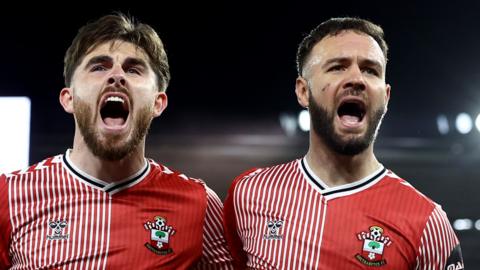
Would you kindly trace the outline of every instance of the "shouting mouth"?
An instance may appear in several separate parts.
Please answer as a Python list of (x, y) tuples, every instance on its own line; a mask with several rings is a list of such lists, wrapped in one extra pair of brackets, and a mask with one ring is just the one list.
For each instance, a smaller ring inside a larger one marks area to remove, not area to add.
[(365, 117), (366, 113), (366, 105), (362, 100), (358, 99), (344, 99), (340, 104), (337, 110), (337, 114), (342, 124), (347, 127), (353, 128), (360, 127)]
[(100, 115), (103, 122), (105, 126), (109, 129), (117, 130), (125, 127), (127, 123), (128, 118), (130, 111), (130, 106), (128, 98), (125, 94), (117, 92), (105, 94), (101, 102)]

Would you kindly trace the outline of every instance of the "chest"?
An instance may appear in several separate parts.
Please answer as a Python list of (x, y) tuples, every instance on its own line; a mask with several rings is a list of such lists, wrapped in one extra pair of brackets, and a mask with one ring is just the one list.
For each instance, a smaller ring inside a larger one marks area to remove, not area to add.
[(53, 268), (62, 269), (66, 266), (81, 269), (121, 269), (129, 266), (138, 269), (152, 269), (168, 265), (169, 269), (186, 269), (200, 257), (202, 250), (203, 221), (205, 210), (205, 204), (187, 195), (150, 191), (145, 190), (113, 195), (94, 189), (75, 189), (62, 190), (39, 190), (38, 197), (36, 192), (19, 194), (11, 199), (12, 219), (12, 234), (10, 250), (14, 264), (23, 265), (27, 268)]
[(238, 210), (237, 216), (241, 237), (244, 241), (244, 249), (248, 255), (248, 263), (250, 267), (258, 268), (285, 269), (370, 269), (370, 267), (379, 267), (379, 269), (411, 269), (415, 264), (419, 236), (419, 230), (415, 227), (414, 214), (400, 208), (390, 208), (388, 201), (383, 205), (366, 197), (359, 196), (355, 197), (338, 198), (330, 201), (318, 193), (306, 190), (297, 194), (286, 190), (278, 194), (284, 194), (284, 199), (270, 199), (266, 197), (249, 197)]

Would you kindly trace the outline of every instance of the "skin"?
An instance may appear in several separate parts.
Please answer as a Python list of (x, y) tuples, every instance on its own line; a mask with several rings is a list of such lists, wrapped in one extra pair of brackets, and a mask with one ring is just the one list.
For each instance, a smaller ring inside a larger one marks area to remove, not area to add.
[[(139, 134), (138, 143), (131, 144), (140, 123), (149, 126), (152, 119), (159, 116), (167, 106), (167, 97), (165, 92), (160, 92), (156, 76), (149, 64), (148, 57), (144, 51), (131, 43), (117, 40), (100, 44), (88, 52), (74, 72), (70, 87), (63, 88), (60, 92), (59, 100), (65, 111), (74, 115), (75, 121), (75, 131), (73, 147), (69, 157), (77, 167), (92, 176), (107, 182), (113, 182), (120, 181), (138, 172), (145, 164), (145, 134)], [(122, 95), (129, 105), (129, 114), (125, 123), (106, 124), (100, 114), (101, 102), (109, 95)], [(79, 120), (85, 122), (99, 145), (111, 150), (119, 149), (130, 143), (131, 147), (127, 155), (115, 160), (109, 159), (95, 154), (87, 143), (79, 125)]]
[[(332, 125), (335, 136), (342, 142), (346, 142), (364, 137), (367, 131), (372, 125), (370, 116), (380, 109), (386, 110), (390, 95), (390, 85), (385, 83), (386, 60), (377, 42), (370, 36), (346, 30), (334, 36), (327, 36), (314, 46), (305, 64), (303, 74), (296, 79), (296, 92), (298, 103), (304, 107), (309, 107), (309, 100), (324, 109), (330, 114), (334, 115)], [(311, 168), (328, 186), (333, 187), (354, 182), (366, 177), (381, 167), (373, 152), (373, 142), (361, 153), (350, 155), (345, 155), (333, 150), (316, 132), (311, 131), (309, 149), (306, 156), (307, 161)], [(346, 117), (340, 117), (336, 112), (342, 102), (353, 100), (365, 103), (366, 115), (361, 121), (355, 121)]]

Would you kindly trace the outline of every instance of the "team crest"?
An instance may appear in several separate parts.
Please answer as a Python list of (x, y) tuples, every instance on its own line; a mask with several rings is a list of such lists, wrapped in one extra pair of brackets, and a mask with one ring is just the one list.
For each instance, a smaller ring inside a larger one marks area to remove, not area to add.
[(66, 240), (69, 238), (69, 234), (64, 234), (64, 230), (67, 226), (68, 224), (66, 220), (58, 220), (54, 221), (49, 221), (48, 225), (52, 231), (54, 233), (45, 237), (49, 240)]
[(167, 226), (167, 220), (160, 216), (156, 216), (154, 222), (148, 221), (144, 223), (144, 227), (150, 234), (150, 242), (145, 243), (145, 247), (156, 254), (160, 255), (164, 255), (174, 252), (170, 246), (171, 237), (176, 233), (175, 229), (171, 226)]
[(282, 220), (269, 220), (271, 221), (267, 221), (267, 234), (266, 234), (263, 236), (265, 240), (281, 240), (283, 237), (283, 235), (280, 235), (279, 232), (280, 229), (283, 225), (284, 221)]
[(391, 246), (392, 242), (388, 236), (384, 236), (383, 232), (383, 228), (376, 226), (371, 226), (369, 232), (362, 232), (357, 235), (358, 240), (362, 241), (363, 245), (362, 252), (355, 255), (355, 258), (365, 265), (370, 266), (376, 266), (376, 267), (385, 265), (387, 263), (383, 256), (385, 248)]

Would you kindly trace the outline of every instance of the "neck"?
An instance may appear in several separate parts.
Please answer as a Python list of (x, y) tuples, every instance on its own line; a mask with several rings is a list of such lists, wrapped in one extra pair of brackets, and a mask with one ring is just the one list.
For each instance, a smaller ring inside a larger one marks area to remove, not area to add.
[(145, 146), (145, 141), (141, 142), (134, 150), (122, 159), (113, 161), (103, 159), (94, 155), (85, 143), (82, 136), (75, 136), (73, 149), (70, 153), (70, 159), (77, 167), (86, 173), (96, 178), (109, 183), (120, 181), (138, 172), (145, 164), (144, 152)]
[(329, 187), (333, 187), (354, 182), (371, 174), (381, 166), (377, 160), (373, 152), (373, 143), (364, 151), (356, 155), (343, 155), (333, 151), (333, 150), (320, 140), (314, 141), (311, 137), (310, 146), (306, 158), (309, 165), (313, 172), (325, 182)]

